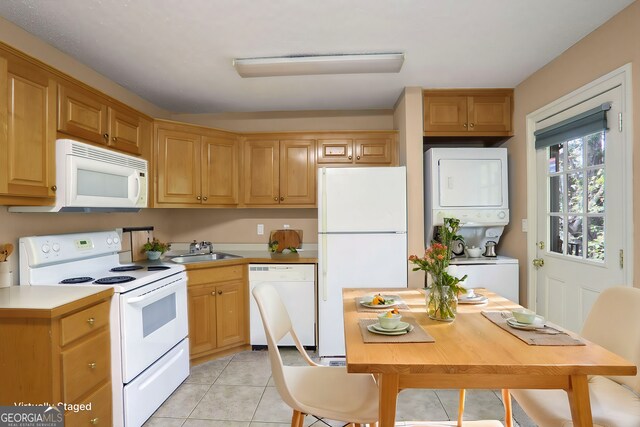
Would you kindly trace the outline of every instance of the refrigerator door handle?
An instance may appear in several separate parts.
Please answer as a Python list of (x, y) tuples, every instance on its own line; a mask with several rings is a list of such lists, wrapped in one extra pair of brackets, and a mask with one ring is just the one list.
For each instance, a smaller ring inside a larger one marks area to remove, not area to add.
[(322, 293), (323, 301), (327, 301), (328, 297), (327, 292), (327, 265), (328, 261), (327, 256), (327, 235), (322, 233), (322, 262), (323, 260), (322, 267)]
[(321, 222), (321, 232), (326, 234), (327, 228), (327, 205), (326, 182), (326, 168), (321, 168), (321, 185), (322, 189), (321, 198), (321, 202), (322, 206), (320, 222)]

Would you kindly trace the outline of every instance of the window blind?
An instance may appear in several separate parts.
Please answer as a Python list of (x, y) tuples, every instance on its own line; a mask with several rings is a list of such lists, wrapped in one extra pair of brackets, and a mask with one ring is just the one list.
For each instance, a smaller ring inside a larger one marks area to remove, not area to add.
[(566, 141), (574, 139), (607, 129), (607, 121), (606, 112), (611, 109), (611, 103), (607, 102), (597, 107), (557, 123), (534, 132), (536, 149), (541, 149)]

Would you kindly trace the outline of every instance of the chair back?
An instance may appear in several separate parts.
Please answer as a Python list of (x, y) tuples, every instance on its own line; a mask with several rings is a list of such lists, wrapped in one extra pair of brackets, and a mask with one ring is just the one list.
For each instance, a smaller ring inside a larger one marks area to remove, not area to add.
[(287, 384), (286, 366), (284, 366), (277, 344), (280, 340), (290, 333), (298, 350), (308, 363), (313, 364), (307, 354), (294, 331), (287, 310), (280, 297), (276, 289), (270, 284), (263, 283), (255, 287), (252, 292), (254, 298), (259, 309), (267, 340), (272, 375), (278, 392), (285, 403), (294, 409), (300, 407)]
[[(582, 335), (589, 340), (634, 363), (640, 371), (640, 288), (622, 287), (613, 287), (602, 292), (594, 304), (583, 326)], [(629, 387), (640, 394), (640, 372), (635, 376), (609, 376), (612, 380)]]

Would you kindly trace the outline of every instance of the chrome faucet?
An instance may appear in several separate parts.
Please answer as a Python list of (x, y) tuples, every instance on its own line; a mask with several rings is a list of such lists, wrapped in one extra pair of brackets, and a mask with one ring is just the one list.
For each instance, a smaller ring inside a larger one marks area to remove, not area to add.
[(197, 242), (195, 239), (189, 246), (189, 253), (194, 254), (194, 253), (198, 253), (204, 250), (204, 249), (208, 249), (208, 253), (212, 253), (213, 251), (213, 246), (211, 242), (207, 241)]

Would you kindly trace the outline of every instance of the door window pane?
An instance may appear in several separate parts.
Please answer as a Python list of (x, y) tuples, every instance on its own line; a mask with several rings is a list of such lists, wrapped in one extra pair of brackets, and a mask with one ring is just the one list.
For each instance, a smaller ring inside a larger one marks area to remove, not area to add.
[(604, 261), (605, 240), (604, 217), (588, 217), (588, 231), (587, 254), (588, 259)]
[(604, 201), (605, 197), (604, 193), (605, 189), (604, 183), (605, 183), (604, 168), (599, 168), (597, 169), (589, 170), (588, 173), (587, 185), (588, 191), (588, 213), (604, 213)]
[(583, 221), (581, 216), (569, 216), (567, 224), (567, 235), (568, 239), (567, 248), (567, 255), (582, 256), (583, 238)]
[(564, 212), (564, 192), (563, 179), (564, 175), (559, 175), (555, 176), (551, 176), (550, 179), (549, 197), (550, 207), (550, 212), (555, 213), (560, 213)]
[(549, 249), (552, 252), (563, 254), (564, 252), (563, 248), (564, 246), (564, 218), (561, 216), (550, 216), (549, 225), (550, 234), (549, 238), (550, 242)]
[(562, 143), (549, 147), (549, 173), (555, 173), (563, 171), (564, 159), (564, 144)]
[(583, 167), (583, 152), (584, 138), (581, 138), (573, 140), (567, 142), (567, 159), (568, 169), (577, 169)]
[(567, 185), (568, 207), (568, 211), (574, 213), (583, 213), (583, 187), (583, 174), (584, 173), (580, 172), (575, 173), (567, 174)]
[(605, 155), (605, 136), (604, 132), (600, 132), (584, 137), (587, 141), (587, 166), (591, 166), (604, 165)]

